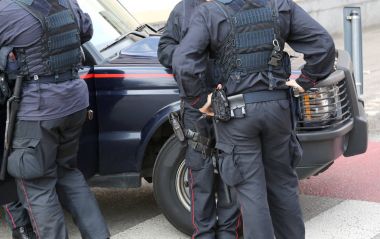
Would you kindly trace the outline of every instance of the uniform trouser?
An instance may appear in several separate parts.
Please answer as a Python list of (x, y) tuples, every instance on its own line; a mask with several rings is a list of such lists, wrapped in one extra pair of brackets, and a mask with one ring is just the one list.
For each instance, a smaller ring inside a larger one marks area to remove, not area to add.
[[(240, 221), (240, 211), (236, 203), (236, 199), (234, 199), (232, 203), (227, 203), (226, 197), (220, 177), (215, 175), (213, 160), (211, 157), (205, 157), (199, 152), (188, 146), (185, 158), (187, 166), (189, 170), (188, 174), (189, 178), (191, 202), (192, 220), (194, 231), (192, 238), (195, 239), (233, 239), (238, 238), (237, 232)], [(185, 105), (184, 118), (185, 128), (195, 130), (195, 125), (196, 121), (201, 115), (198, 110)], [(216, 205), (215, 190), (218, 198), (218, 202)], [(213, 127), (211, 123), (209, 127)]]
[(235, 118), (228, 122), (220, 122), (216, 123), (217, 142), (216, 147), (221, 150), (219, 165), (221, 176), (226, 183), (236, 189), (238, 200), (241, 206), (243, 222), (244, 239), (268, 239), (276, 237), (276, 239), (305, 239), (305, 229), (299, 202), (298, 191), (298, 179), (294, 169), (300, 158), (302, 150), (292, 130), (289, 104), (287, 100), (251, 103), (246, 105), (246, 116), (242, 118)]
[(13, 230), (13, 229), (30, 224), (28, 213), (22, 205), (23, 204), (19, 201), (15, 201), (7, 204), (3, 206), (5, 213), (5, 218), (9, 227)]
[(82, 174), (77, 168), (77, 154), (81, 129), (86, 117), (86, 110), (82, 110), (68, 116), (53, 120), (39, 121), (17, 121), (12, 148), (8, 164), (8, 172), (16, 178), (19, 197), (23, 205), (28, 211), (34, 231), (39, 239), (63, 239), (68, 238), (68, 234), (64, 219), (63, 207), (71, 214), (75, 223), (78, 227), (83, 238), (96, 238), (103, 239), (109, 237), (109, 233), (96, 201)]

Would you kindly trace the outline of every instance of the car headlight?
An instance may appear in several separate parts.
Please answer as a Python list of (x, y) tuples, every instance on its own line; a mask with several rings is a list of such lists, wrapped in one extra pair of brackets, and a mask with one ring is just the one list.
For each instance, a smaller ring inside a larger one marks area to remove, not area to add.
[(297, 130), (305, 130), (322, 129), (336, 126), (336, 125), (341, 123), (351, 116), (349, 106), (348, 99), (344, 82), (340, 82), (339, 84), (333, 85), (327, 87), (313, 88), (302, 94), (298, 97), (298, 117)]

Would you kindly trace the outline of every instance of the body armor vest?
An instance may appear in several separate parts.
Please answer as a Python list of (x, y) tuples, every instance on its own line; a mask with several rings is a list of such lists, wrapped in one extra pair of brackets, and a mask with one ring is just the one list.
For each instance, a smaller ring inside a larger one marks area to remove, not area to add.
[(275, 0), (235, 0), (231, 1), (219, 0), (215, 2), (222, 10), (228, 19), (231, 27), (231, 31), (216, 56), (216, 61), (222, 72), (222, 82), (226, 83), (229, 80), (240, 80), (254, 73), (263, 72), (267, 72), (268, 79), (264, 79), (268, 85), (270, 90), (274, 89), (277, 85), (281, 85), (276, 81), (283, 81), (290, 76), (290, 60), (288, 54), (283, 51), (284, 47), (284, 41), (281, 37), (279, 27), (278, 11)]
[(81, 52), (80, 48), (81, 44), (79, 27), (76, 21), (74, 13), (68, 0), (16, 0), (19, 5), (40, 21), (43, 32), (42, 39), (28, 47), (16, 48), (16, 52), (20, 67), (20, 74), (37, 77), (40, 76), (57, 76), (62, 73), (72, 71), (74, 76), (76, 76), (78, 67), (81, 61)]

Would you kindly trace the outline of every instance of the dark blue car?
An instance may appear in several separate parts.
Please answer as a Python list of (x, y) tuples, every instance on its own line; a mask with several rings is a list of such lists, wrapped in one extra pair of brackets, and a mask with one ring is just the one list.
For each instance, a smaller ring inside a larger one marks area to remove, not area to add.
[[(90, 104), (88, 118), (84, 128), (79, 155), (79, 166), (92, 186), (134, 188), (141, 187), (142, 178), (153, 184), (155, 197), (167, 219), (177, 228), (186, 233), (191, 233), (190, 203), (186, 168), (184, 164), (184, 152), (173, 134), (168, 118), (170, 112), (179, 110), (178, 88), (171, 72), (159, 64), (156, 54), (159, 38), (159, 33), (149, 26), (137, 24), (133, 17), (117, 1), (83, 0), (79, 2), (84, 10), (90, 13), (94, 23), (95, 33), (92, 42), (84, 46), (85, 63), (80, 76), (87, 82), (90, 92)], [(304, 151), (304, 157), (296, 169), (301, 179), (315, 175), (327, 169), (340, 155), (351, 156), (365, 152), (367, 147), (367, 122), (364, 112), (363, 102), (357, 96), (353, 78), (352, 67), (349, 55), (343, 51), (337, 51), (336, 70), (329, 78), (319, 83), (317, 87), (298, 98), (297, 122), (297, 134), (301, 141)], [(298, 72), (294, 70), (295, 78)]]

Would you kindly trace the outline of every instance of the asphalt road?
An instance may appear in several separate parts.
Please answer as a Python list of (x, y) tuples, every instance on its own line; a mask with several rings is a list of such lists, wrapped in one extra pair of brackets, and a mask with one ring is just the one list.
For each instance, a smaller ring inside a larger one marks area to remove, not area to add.
[[(339, 158), (329, 170), (317, 177), (301, 181), (300, 187), (302, 207), (306, 224), (306, 239), (380, 239), (380, 184), (376, 183), (380, 170), (380, 142), (371, 141), (366, 154), (350, 158)], [(147, 184), (140, 190), (114, 190), (94, 189), (103, 212), (109, 225), (114, 239), (181, 239), (189, 238), (176, 230), (168, 223), (155, 204), (151, 185)], [(74, 229), (72, 232), (73, 238), (79, 238), (77, 233)]]
[[(366, 154), (350, 158), (339, 158), (331, 168), (323, 174), (301, 182), (300, 186), (302, 207), (306, 226), (306, 239), (380, 239), (380, 184), (376, 183), (380, 170), (380, 141), (371, 141)], [(114, 239), (148, 239), (152, 238), (159, 239), (184, 239), (188, 237), (179, 232), (168, 223), (155, 204), (151, 185), (146, 184), (141, 190), (106, 190), (94, 189), (112, 233)], [(72, 236), (76, 238), (76, 234), (74, 230)]]
[[(380, 239), (380, 184), (376, 183), (380, 170), (380, 141), (371, 140), (366, 154), (348, 158), (339, 158), (329, 170), (317, 177), (301, 181), (300, 185), (301, 201), (306, 227), (306, 239)], [(92, 188), (111, 231), (113, 239), (185, 239), (190, 238), (181, 233), (169, 224), (161, 213), (154, 200), (152, 185), (147, 183), (141, 189), (114, 189)], [(67, 220), (71, 238), (80, 238), (80, 234), (68, 215)], [(0, 238), (10, 239), (10, 232), (3, 221), (0, 228)]]

